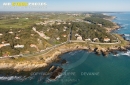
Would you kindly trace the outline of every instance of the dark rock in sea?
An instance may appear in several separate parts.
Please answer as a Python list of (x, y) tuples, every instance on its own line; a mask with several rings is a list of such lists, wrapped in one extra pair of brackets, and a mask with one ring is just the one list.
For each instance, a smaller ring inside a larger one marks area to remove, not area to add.
[(88, 52), (92, 52), (94, 51), (90, 48), (88, 48)]
[(130, 50), (130, 46), (127, 46), (126, 49)]
[(56, 69), (57, 70), (53, 70), (55, 71), (51, 74), (50, 79), (56, 79), (56, 77), (60, 75), (62, 72), (63, 70), (64, 69), (58, 66)]
[(101, 51), (97, 48), (95, 48), (94, 51), (96, 55), (100, 55), (101, 53)]
[(98, 48), (96, 48), (95, 47), (94, 52), (97, 52)]
[(128, 51), (126, 50), (128, 49), (124, 48), (119, 47), (118, 50), (122, 52), (126, 52), (125, 53)]
[(61, 59), (61, 57), (59, 57), (55, 59), (55, 61), (56, 63), (60, 63)]
[(117, 55), (119, 53), (115, 50), (111, 50), (110, 52), (114, 55)]
[(49, 73), (54, 72), (54, 71), (56, 68), (56, 66), (51, 66), (48, 72)]
[(61, 62), (61, 64), (66, 64), (67, 62), (64, 58)]
[(124, 37), (124, 34), (120, 34), (120, 36)]
[(107, 56), (109, 53), (109, 52), (101, 50), (103, 56)]
[(94, 53), (97, 55), (101, 55), (101, 51), (99, 50)]

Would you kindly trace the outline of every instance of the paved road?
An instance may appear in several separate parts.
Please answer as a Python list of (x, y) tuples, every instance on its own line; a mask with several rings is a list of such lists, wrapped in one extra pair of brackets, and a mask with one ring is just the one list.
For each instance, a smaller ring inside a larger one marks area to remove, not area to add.
[[(39, 52), (38, 52), (31, 54), (15, 55), (9, 57), (18, 57), (22, 56), (23, 57), (34, 56), (42, 54), (46, 54), (53, 50), (59, 46), (69, 43), (69, 42), (74, 43), (87, 43), (87, 41), (77, 40), (71, 40), (72, 33), (72, 29), (71, 28), (69, 35), (68, 33), (68, 37), (67, 41), (62, 43), (48, 48), (44, 50), (42, 50)], [(101, 44), (105, 45), (109, 45), (120, 44), (121, 42), (117, 37), (112, 34), (112, 36), (116, 38), (118, 42), (114, 43), (104, 43), (92, 42), (91, 40), (90, 44), (100, 44), (101, 46)], [(7, 58), (5, 57), (0, 57), (0, 59), (3, 58)]]

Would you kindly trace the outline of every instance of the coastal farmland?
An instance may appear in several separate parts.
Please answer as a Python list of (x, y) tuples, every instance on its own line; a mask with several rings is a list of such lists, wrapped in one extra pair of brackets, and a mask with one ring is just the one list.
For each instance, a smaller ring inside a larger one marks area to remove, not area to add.
[[(120, 27), (114, 23), (110, 21), (114, 17), (110, 16), (104, 15), (100, 13), (99, 14), (89, 13), (39, 13), (35, 13), (31, 12), (27, 13), (15, 13), (11, 12), (13, 13), (1, 13), (0, 16), (0, 57), (0, 61), (5, 64), (13, 63), (11, 66), (15, 65), (13, 64), (18, 62), (20, 66), (25, 65), (25, 62), (30, 65), (34, 70), (33, 63), (38, 64), (42, 67), (45, 67), (50, 63), (57, 60), (58, 55), (69, 51), (85, 49), (88, 50), (93, 50), (96, 48), (100, 48), (100, 50), (105, 49), (114, 49), (123, 48), (129, 43), (126, 41), (120, 36), (116, 34), (111, 34), (111, 31), (116, 29)], [(23, 69), (21, 70), (25, 70), (27, 69)], [(17, 70), (19, 69), (20, 70), (18, 67)]]
[(113, 27), (116, 25), (109, 20), (106, 19), (112, 19), (112, 17), (110, 16), (105, 15), (101, 14), (85, 13), (35, 13), (31, 12), (27, 13), (16, 13), (10, 12), (12, 13), (1, 13), (0, 16), (0, 39), (1, 47), (0, 52), (0, 56), (5, 57), (16, 55), (19, 55), (30, 54), (43, 51), (52, 47), (58, 44), (60, 44), (71, 40), (84, 41), (89, 41), (97, 43), (115, 43), (117, 42), (116, 38), (111, 35), (105, 28), (111, 28), (111, 30), (113, 30), (117, 27)]

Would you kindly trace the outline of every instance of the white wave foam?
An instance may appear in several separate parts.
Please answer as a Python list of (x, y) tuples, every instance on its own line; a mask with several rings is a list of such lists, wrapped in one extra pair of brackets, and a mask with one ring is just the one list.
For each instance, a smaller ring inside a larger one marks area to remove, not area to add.
[(114, 54), (116, 55), (112, 55), (117, 57), (121, 55), (119, 54)]
[(56, 80), (57, 79), (53, 79), (53, 80), (48, 78), (46, 81), (46, 83), (51, 82), (55, 82)]
[(128, 26), (130, 24), (125, 24), (122, 26)]
[(79, 52), (81, 52), (81, 50), (76, 51), (70, 52), (69, 51), (69, 55), (73, 56), (74, 55)]
[(46, 83), (50, 82), (54, 82), (58, 80), (60, 78), (62, 78), (60, 77), (64, 74), (62, 73), (55, 78), (57, 79), (52, 79), (48, 78), (46, 81)]
[(124, 36), (130, 36), (130, 34), (124, 34)]
[(5, 76), (0, 76), (0, 80), (9, 80), (7, 81), (14, 80), (23, 80), (23, 78), (22, 77), (14, 76), (7, 76), (9, 77)]
[(121, 25), (121, 28), (124, 29), (128, 29), (129, 24), (125, 24)]
[(57, 79), (61, 78), (62, 74), (62, 73), (55, 78)]
[(126, 37), (126, 40), (130, 40), (130, 38), (128, 37)]
[(127, 29), (125, 26), (123, 29)]
[(127, 19), (117, 18), (117, 20), (124, 20), (122, 21), (127, 20), (129, 19)]
[(121, 55), (125, 55), (130, 56), (130, 51), (125, 52), (127, 53), (121, 53)]

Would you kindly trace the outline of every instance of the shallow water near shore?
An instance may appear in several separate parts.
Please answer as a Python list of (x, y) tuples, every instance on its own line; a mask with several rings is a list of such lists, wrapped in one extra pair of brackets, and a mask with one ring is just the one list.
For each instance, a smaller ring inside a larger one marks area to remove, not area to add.
[[(88, 85), (130, 85), (130, 51), (129, 51), (126, 53), (121, 52), (119, 53), (115, 56), (111, 54), (110, 54), (106, 57), (101, 56), (103, 55), (99, 55), (99, 56), (93, 53), (88, 53), (87, 51), (83, 50), (79, 50), (77, 51), (69, 52), (59, 56), (62, 58), (67, 60), (67, 63), (63, 65), (58, 64), (64, 69), (64, 70), (62, 74), (55, 80), (50, 80), (42, 75), (44, 75), (44, 72), (33, 73), (30, 77), (14, 76), (0, 76), (0, 85), (85, 85), (83, 84)], [(110, 15), (118, 17), (114, 20), (113, 21), (121, 25), (122, 27), (121, 29), (114, 31), (120, 34), (125, 34), (125, 36), (129, 41), (130, 37), (129, 35), (130, 33), (130, 13), (111, 13), (108, 15)]]
[[(41, 74), (33, 75), (30, 77), (29, 78), (12, 76), (10, 77), (3, 77), (3, 81), (1, 76), (0, 79), (0, 84), (3, 85), (84, 85), (82, 84), (91, 85), (117, 85), (115, 84), (122, 85), (128, 85), (130, 84), (129, 80), (130, 82), (130, 55), (125, 55), (125, 53), (121, 52), (118, 56), (114, 56), (111, 54), (106, 57), (104, 57), (101, 55), (99, 56), (93, 53), (88, 53), (88, 52), (84, 50), (80, 50), (78, 51), (70, 52), (62, 55), (59, 57), (63, 57), (61, 58), (68, 60), (67, 64), (61, 65), (64, 69), (64, 72), (55, 80), (49, 80), (46, 78)], [(84, 59), (82, 63), (79, 63), (80, 59), (79, 59), (80, 57)], [(77, 62), (77, 64), (75, 67), (71, 68), (70, 69), (71, 65), (75, 65)]]
[(115, 32), (120, 34), (124, 34), (126, 40), (130, 40), (130, 16), (129, 18), (130, 14), (130, 13), (109, 13), (108, 15), (116, 16), (117, 18), (113, 20), (115, 22), (121, 25), (122, 28), (121, 28), (117, 30), (115, 30)]

